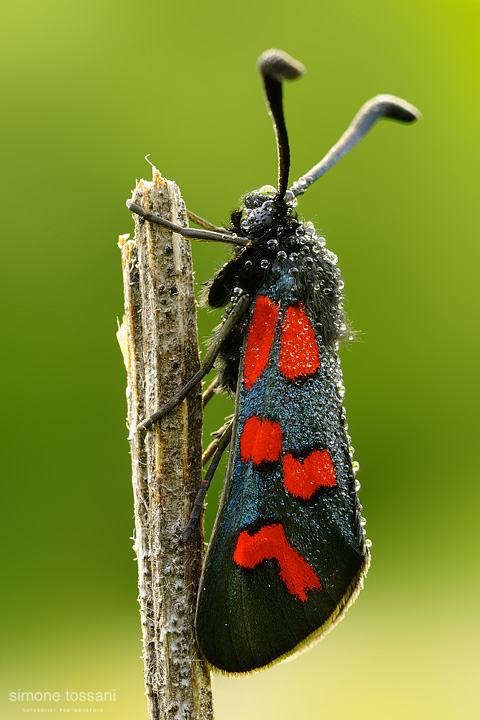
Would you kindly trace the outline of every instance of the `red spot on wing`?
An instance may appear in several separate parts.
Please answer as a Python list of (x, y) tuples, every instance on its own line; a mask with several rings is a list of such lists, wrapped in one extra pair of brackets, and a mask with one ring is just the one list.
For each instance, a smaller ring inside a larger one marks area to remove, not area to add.
[(278, 460), (280, 456), (282, 444), (282, 434), (280, 424), (253, 416), (245, 422), (240, 440), (240, 452), (243, 462), (247, 462), (251, 459), (256, 466), (264, 461), (274, 462)]
[(260, 295), (256, 302), (250, 326), (245, 354), (243, 370), (243, 380), (246, 388), (250, 389), (265, 369), (267, 365), (271, 348), (273, 343), (276, 322), (278, 314), (278, 305), (270, 298), (266, 296)]
[(331, 487), (336, 485), (336, 479), (334, 467), (328, 450), (315, 450), (302, 461), (296, 459), (290, 454), (285, 454), (283, 460), (284, 485), (287, 491), (295, 497), (299, 497), (303, 499), (308, 499), (322, 486)]
[(236, 564), (244, 568), (252, 569), (265, 560), (276, 560), (279, 568), (279, 575), (289, 591), (297, 600), (306, 601), (308, 591), (316, 589), (321, 590), (321, 584), (314, 570), (290, 544), (286, 538), (283, 526), (279, 524), (263, 526), (259, 531), (252, 535), (247, 531), (241, 532), (238, 538), (233, 558)]
[(294, 379), (314, 373), (320, 367), (319, 352), (313, 328), (306, 314), (303, 303), (299, 302), (297, 306), (289, 306), (287, 310), (282, 334), (279, 364), (280, 370), (287, 379)]

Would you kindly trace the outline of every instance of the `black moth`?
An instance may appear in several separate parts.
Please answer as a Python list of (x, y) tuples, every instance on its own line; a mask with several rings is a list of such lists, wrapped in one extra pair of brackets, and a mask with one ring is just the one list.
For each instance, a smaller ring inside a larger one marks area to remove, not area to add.
[(222, 433), (183, 537), (186, 541), (199, 516), (206, 490), (226, 446), (231, 446), (221, 503), (203, 569), (197, 605), (196, 628), (199, 646), (208, 663), (226, 673), (245, 673), (268, 666), (318, 640), (341, 619), (358, 594), (369, 565), (370, 556), (364, 530), (344, 409), (342, 377), (337, 353), (338, 343), (347, 330), (343, 307), (342, 280), (334, 257), (311, 224), (299, 220), (295, 212), (297, 197), (347, 153), (382, 116), (410, 124), (421, 116), (417, 109), (405, 101), (390, 95), (378, 95), (362, 107), (344, 134), (322, 160), (288, 189), (290, 155), (282, 104), (282, 80), (298, 78), (304, 71), (303, 66), (280, 50), (269, 50), (260, 57), (258, 65), (275, 131), (278, 154), (278, 190), (268, 185), (245, 196), (241, 208), (233, 213), (231, 228), (218, 228), (192, 214), (188, 215), (204, 229), (184, 229), (148, 212), (128, 200), (127, 207), (150, 222), (159, 223), (189, 238), (227, 242), (235, 246), (232, 258), (213, 278), (208, 289), (208, 304), (215, 309), (232, 303), (231, 311), (214, 336), (199, 373), (171, 401), (139, 426), (147, 429), (183, 400), (217, 362), (219, 387), (236, 392), (235, 416)]

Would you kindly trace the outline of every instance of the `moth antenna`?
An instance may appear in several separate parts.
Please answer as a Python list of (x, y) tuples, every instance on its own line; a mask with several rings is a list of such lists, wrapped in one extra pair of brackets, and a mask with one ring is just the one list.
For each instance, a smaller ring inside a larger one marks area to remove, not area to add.
[(271, 49), (264, 52), (260, 57), (257, 63), (257, 67), (262, 78), (267, 105), (272, 119), (276, 138), (278, 159), (278, 193), (280, 197), (284, 197), (288, 184), (288, 178), (290, 162), (290, 154), (288, 138), (284, 117), (282, 95), (282, 81), (296, 79), (304, 74), (305, 70), (304, 66), (286, 53), (277, 49)]
[(301, 195), (309, 186), (323, 175), (345, 155), (364, 137), (377, 121), (384, 117), (405, 123), (411, 123), (421, 119), (422, 115), (418, 109), (403, 99), (390, 95), (378, 95), (368, 101), (362, 106), (345, 132), (319, 163), (313, 167), (310, 171), (296, 181), (290, 190), (296, 196)]

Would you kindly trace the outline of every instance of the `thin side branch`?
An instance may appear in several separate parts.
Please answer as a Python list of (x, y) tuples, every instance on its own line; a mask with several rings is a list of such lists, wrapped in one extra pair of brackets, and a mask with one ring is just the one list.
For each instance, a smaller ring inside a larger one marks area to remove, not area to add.
[[(196, 647), (194, 633), (194, 616), (198, 584), (203, 556), (203, 532), (199, 529), (183, 544), (181, 537), (201, 481), (201, 386), (192, 391), (182, 404), (173, 410), (149, 431), (137, 431), (139, 423), (168, 401), (199, 369), (196, 312), (189, 241), (167, 228), (149, 223), (135, 216), (135, 239), (121, 238), (125, 299), (125, 315), (118, 335), (128, 374), (127, 392), (129, 437), (131, 452), (136, 534), (135, 543), (139, 576), (139, 598), (143, 638), (143, 652), (146, 692), (150, 720), (190, 719), (209, 720), (213, 717), (209, 672)], [(186, 211), (177, 186), (166, 180), (154, 169), (153, 182), (140, 181), (133, 193), (133, 201), (162, 217), (169, 217), (176, 225), (186, 226)]]

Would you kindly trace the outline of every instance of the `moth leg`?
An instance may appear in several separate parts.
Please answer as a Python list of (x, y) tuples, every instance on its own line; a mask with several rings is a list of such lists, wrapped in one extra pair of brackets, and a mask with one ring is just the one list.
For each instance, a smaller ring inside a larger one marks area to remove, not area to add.
[(218, 374), (202, 394), (202, 402), (204, 407), (214, 395), (215, 391), (219, 385), (220, 380)]
[(211, 442), (202, 454), (202, 467), (205, 466), (216, 450), (218, 446), (222, 436), (225, 431), (229, 426), (233, 419), (234, 415), (233, 414), (224, 419), (226, 420), (224, 425), (218, 430), (210, 434), (216, 439)]
[(235, 326), (241, 318), (249, 306), (251, 301), (249, 295), (242, 295), (233, 307), (231, 312), (214, 335), (209, 348), (201, 365), (200, 369), (184, 386), (177, 395), (164, 405), (161, 409), (154, 413), (148, 418), (139, 424), (137, 430), (148, 429), (183, 401), (194, 387), (209, 373), (222, 346)]
[(135, 203), (131, 200), (127, 200), (126, 203), (128, 209), (151, 223), (160, 225), (193, 240), (208, 241), (214, 241), (243, 246), (250, 245), (251, 241), (247, 239), (226, 231), (221, 232), (183, 227), (175, 224), (159, 216), (148, 212), (141, 206)]
[(217, 447), (207, 471), (205, 477), (202, 482), (192, 507), (188, 523), (182, 534), (181, 540), (186, 541), (196, 526), (200, 515), (204, 500), (214, 474), (218, 466), (223, 453), (229, 445), (232, 434), (233, 418), (228, 424), (222, 435), (218, 438)]
[(216, 226), (203, 218), (199, 216), (195, 213), (187, 209), (187, 215), (190, 220), (204, 229), (215, 232), (224, 233), (229, 231), (222, 227)]

